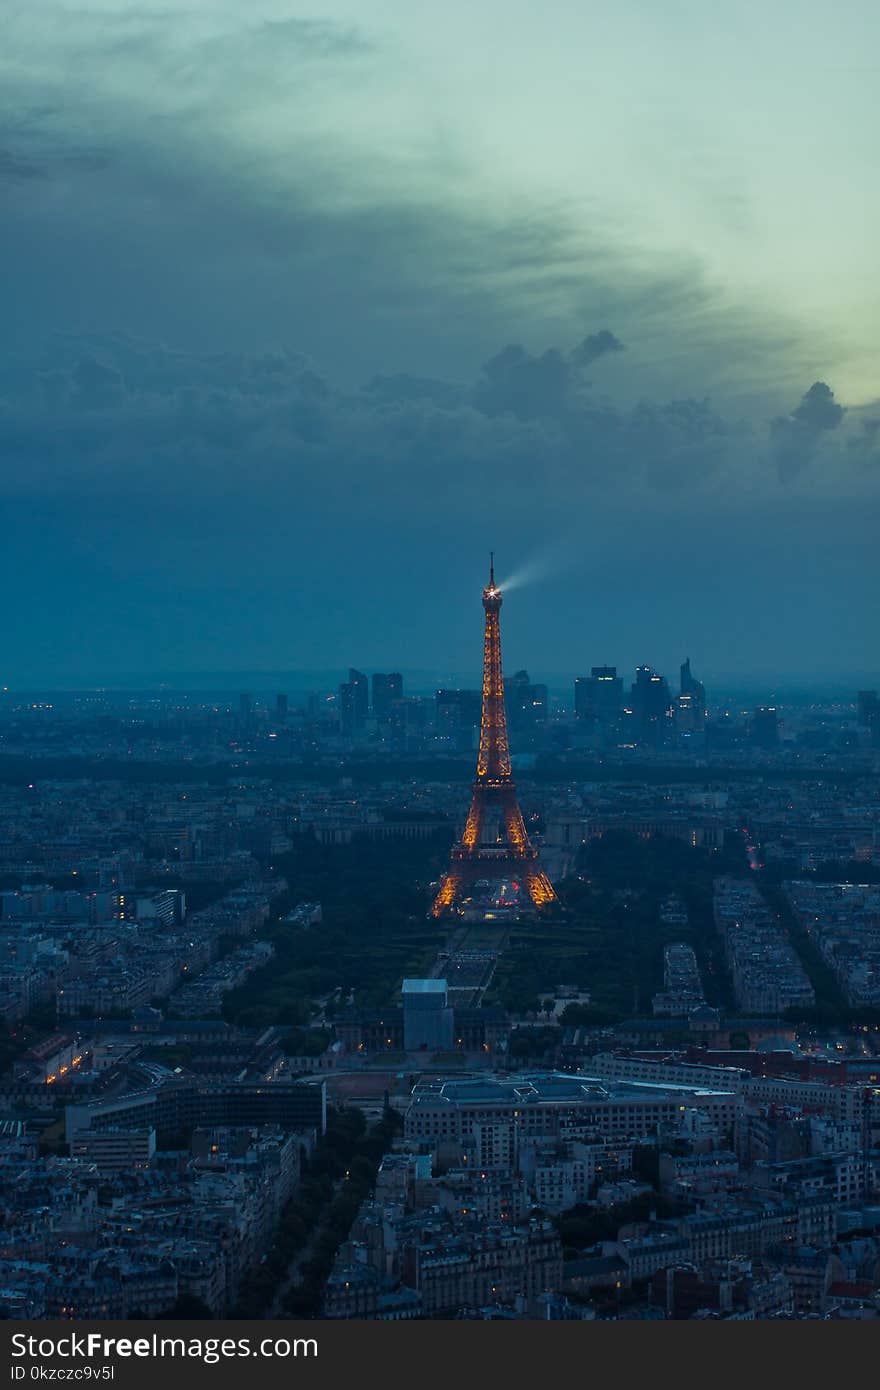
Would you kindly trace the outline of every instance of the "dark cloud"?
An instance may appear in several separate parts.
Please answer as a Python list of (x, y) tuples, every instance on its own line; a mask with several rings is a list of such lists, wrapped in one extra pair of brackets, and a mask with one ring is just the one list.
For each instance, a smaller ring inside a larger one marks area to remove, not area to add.
[(875, 475), (880, 475), (880, 414), (874, 414), (873, 410), (880, 410), (880, 404), (867, 408), (867, 412), (857, 422), (859, 428), (846, 440), (847, 456), (855, 463), (861, 473), (868, 471)]
[(125, 393), (122, 374), (115, 366), (104, 363), (90, 355), (79, 360), (70, 375), (71, 394), (69, 398), (72, 409), (98, 410), (111, 408), (120, 403)]
[[(0, 489), (10, 517), (2, 557), (20, 651), (45, 647), (42, 669), (57, 670), (60, 652), (127, 650), (133, 667), (144, 644), (192, 661), (256, 660), (296, 616), (296, 643), (336, 659), (355, 633), (389, 633), (388, 660), (450, 623), (450, 585), (491, 542), (511, 555), (567, 536), (592, 572), (582, 611), (606, 623), (609, 648), (625, 586), (637, 626), (668, 596), (670, 631), (698, 604), (694, 570), (712, 571), (728, 508), (746, 499), (731, 548), (731, 606), (723, 622), (706, 599), (708, 638), (739, 621), (743, 543), (773, 502), (785, 517), (803, 497), (844, 483), (861, 496), (876, 484), (877, 431), (816, 388), (768, 432), (767, 416), (809, 383), (797, 363), (814, 358), (815, 335), (750, 297), (739, 303), (692, 246), (676, 252), (637, 218), (623, 228), (599, 195), (587, 216), (577, 187), (559, 199), (484, 148), (407, 61), (394, 33), (284, 17), (285, 4), (80, 7), (75, 24), (61, 0), (16, 8), (0, 53), (5, 337), (0, 353)], [(434, 560), (416, 594), (405, 593), (398, 576), (426, 553)], [(572, 623), (559, 607), (556, 642), (568, 643)], [(88, 331), (111, 322), (129, 326), (131, 334)], [(37, 347), (59, 323), (77, 330)], [(768, 442), (788, 485), (767, 467)], [(404, 73), (405, 107), (391, 99)]]
[(366, 393), (378, 403), (388, 404), (418, 401), (431, 402), (444, 410), (463, 405), (466, 398), (466, 389), (460, 385), (439, 380), (412, 376), (402, 373), (388, 376), (382, 375), (374, 377), (365, 388)]
[(838, 428), (846, 412), (835, 400), (833, 391), (825, 382), (817, 381), (805, 393), (799, 405), (788, 416), (775, 418), (771, 425), (771, 446), (780, 477), (784, 482), (796, 477), (810, 464), (822, 435)]
[(615, 335), (606, 328), (585, 338), (570, 354), (570, 359), (576, 367), (585, 367), (610, 352), (616, 353), (624, 350), (624, 346)]
[(45, 171), (33, 161), (23, 157), (6, 148), (0, 148), (0, 181), (5, 181), (11, 183), (45, 177)]
[[(187, 353), (120, 334), (55, 335), (50, 352), (28, 372), (19, 365), (0, 372), (0, 435), (9, 464), (3, 482), (6, 488), (55, 490), (64, 485), (90, 488), (179, 490), (209, 485), (227, 496), (259, 480), (292, 496), (317, 498), (340, 486), (353, 486), (350, 503), (399, 512), (433, 506), (429, 492), (409, 493), (400, 482), (443, 480), (466, 504), (503, 468), (506, 485), (498, 504), (512, 514), (529, 506), (528, 496), (540, 475), (551, 507), (566, 509), (592, 489), (704, 488), (721, 474), (736, 430), (703, 399), (643, 403), (624, 409), (597, 396), (578, 365), (585, 352), (552, 348), (535, 355), (521, 346), (509, 346), (492, 356), (473, 385), (403, 374), (374, 376), (361, 390), (343, 390), (304, 355), (282, 347), (257, 353)], [(615, 350), (616, 337), (606, 331), (583, 341), (597, 343), (596, 356)], [(357, 479), (371, 479), (369, 497), (358, 491)]]
[(844, 409), (834, 400), (834, 393), (825, 382), (815, 382), (804, 395), (800, 404), (792, 413), (792, 419), (803, 425), (810, 431), (817, 434), (823, 431), (837, 428), (843, 419)]
[[(566, 601), (589, 613), (593, 641), (614, 659), (619, 625), (640, 633), (659, 603), (670, 642), (688, 614), (687, 645), (727, 652), (715, 638), (718, 610), (694, 593), (694, 566), (716, 575), (713, 547), (726, 555), (723, 583), (740, 590), (743, 546), (754, 541), (756, 509), (765, 518), (766, 552), (751, 587), (776, 591), (808, 556), (831, 555), (830, 511), (810, 502), (813, 473), (785, 492), (760, 470), (761, 439), (698, 396), (621, 405), (600, 398), (567, 348), (500, 350), (471, 384), (398, 374), (374, 375), (362, 389), (344, 389), (308, 357), (282, 345), (255, 352), (188, 353), (122, 333), (57, 334), (38, 361), (0, 367), (0, 493), (9, 522), (1, 567), (18, 594), (8, 647), (20, 669), (105, 671), (116, 653), (129, 669), (207, 669), (239, 664), (368, 661), (358, 644), (368, 638), (376, 658), (426, 664), (459, 608), (450, 595), (460, 580), (461, 660), (468, 660), (473, 636), (468, 594), (476, 555), (494, 543), (511, 569), (539, 545), (569, 544), (575, 559)], [(548, 618), (544, 595), (526, 589), (511, 608), (514, 661), (541, 655), (556, 668), (582, 660), (571, 646), (570, 608)], [(864, 466), (880, 434), (876, 411), (857, 423), (838, 464), (867, 486)], [(788, 535), (777, 564), (771, 542), (800, 506), (799, 541)], [(399, 576), (417, 571), (427, 576), (424, 588), (406, 598)], [(832, 439), (844, 429), (821, 428), (811, 413), (813, 435)], [(736, 606), (724, 599), (727, 631), (738, 622)], [(281, 656), (278, 633), (290, 633), (293, 646)], [(838, 502), (834, 526), (852, 526)]]
[(556, 348), (535, 357), (519, 345), (509, 345), (484, 364), (483, 378), (474, 389), (473, 398), (477, 408), (487, 415), (511, 414), (521, 420), (556, 416), (570, 405), (573, 377), (571, 365)]
[(554, 347), (535, 357), (518, 344), (510, 344), (484, 364), (482, 378), (472, 391), (472, 398), (478, 409), (489, 415), (509, 413), (523, 420), (558, 416), (582, 409), (586, 401), (586, 383), (581, 374), (582, 369), (609, 353), (623, 351), (623, 345), (610, 330), (604, 329), (585, 338), (567, 355)]
[[(506, 486), (498, 504), (510, 514), (526, 514), (539, 476), (547, 505), (562, 514), (599, 492), (649, 502), (652, 494), (687, 492), (689, 500), (727, 489), (760, 486), (760, 437), (750, 427), (719, 412), (706, 397), (638, 401), (627, 408), (602, 397), (585, 377), (582, 364), (622, 350), (616, 335), (606, 330), (586, 336), (573, 350), (554, 347), (538, 353), (510, 344), (492, 356), (472, 384), (400, 373), (374, 375), (361, 389), (344, 389), (305, 355), (284, 346), (256, 352), (187, 353), (121, 333), (57, 334), (40, 359), (26, 369), (20, 361), (0, 370), (0, 437), (6, 462), (0, 485), (14, 494), (63, 488), (155, 489), (170, 495), (207, 485), (225, 497), (247, 489), (256, 481), (301, 499), (326, 499), (339, 487), (351, 488), (348, 504), (398, 513), (434, 506), (429, 491), (410, 492), (400, 484), (442, 482), (467, 503), (503, 468)], [(770, 422), (769, 443), (783, 482), (799, 477), (822, 439), (838, 431), (844, 414), (828, 386), (816, 382), (789, 416)], [(878, 448), (878, 421), (868, 417), (846, 435), (846, 447), (835, 451), (838, 471), (850, 466), (856, 479)], [(371, 480), (368, 496), (357, 485), (367, 474)]]
[(71, 139), (63, 124), (63, 113), (47, 106), (21, 110), (16, 114), (0, 116), (0, 180), (10, 183), (52, 179), (64, 175), (94, 172), (106, 168), (111, 159), (108, 149), (96, 144), (87, 144)]
[[(11, 153), (6, 181), (15, 180), (16, 198), (5, 222), (8, 319), (36, 340), (59, 323), (123, 322), (145, 336), (170, 338), (202, 349), (219, 340), (249, 348), (291, 333), (350, 385), (376, 371), (375, 342), (383, 342), (384, 371), (430, 378), (470, 378), (495, 346), (527, 333), (536, 341), (573, 341), (581, 323), (613, 323), (625, 342), (638, 337), (640, 352), (628, 366), (638, 391), (669, 394), (680, 374), (695, 382), (694, 391), (765, 391), (764, 369), (772, 359), (779, 372), (778, 324), (769, 325), (762, 305), (735, 309), (695, 255), (644, 251), (584, 220), (576, 203), (547, 205), (525, 194), (512, 201), (487, 194), (484, 170), (469, 143), (430, 124), (369, 143), (356, 116), (332, 121), (333, 110), (383, 108), (389, 75), (401, 61), (393, 33), (288, 17), (268, 22), (258, 9), (195, 6), (171, 23), (164, 10), (99, 8), (68, 29), (61, 16), (47, 37), (23, 10), (14, 28), (29, 61), (0, 56), (0, 74), (12, 116), (0, 120), (0, 145)], [(606, 327), (583, 339), (563, 364), (579, 371), (620, 354), (620, 342)], [(551, 356), (528, 376), (529, 419), (548, 409), (559, 366)], [(64, 226), (64, 256), (58, 254), (57, 227)]]

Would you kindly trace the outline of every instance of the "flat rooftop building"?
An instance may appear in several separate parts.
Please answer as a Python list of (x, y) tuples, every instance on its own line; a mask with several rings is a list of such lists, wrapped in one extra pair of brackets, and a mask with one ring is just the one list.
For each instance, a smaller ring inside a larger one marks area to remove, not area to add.
[(448, 988), (446, 979), (426, 978), (406, 978), (402, 985), (404, 1036), (404, 1046), (407, 1051), (424, 1050), (448, 1050), (453, 1046), (454, 1024), (453, 1012), (448, 1002)]
[(553, 1137), (571, 1135), (586, 1130), (610, 1137), (640, 1136), (655, 1133), (659, 1126), (676, 1121), (685, 1110), (694, 1108), (708, 1111), (722, 1132), (731, 1127), (743, 1102), (736, 1092), (691, 1085), (651, 1084), (563, 1073), (538, 1073), (503, 1079), (453, 1080), (420, 1084), (414, 1089), (405, 1120), (405, 1137), (413, 1139), (459, 1139), (467, 1137), (476, 1123), (512, 1124), (522, 1136)]

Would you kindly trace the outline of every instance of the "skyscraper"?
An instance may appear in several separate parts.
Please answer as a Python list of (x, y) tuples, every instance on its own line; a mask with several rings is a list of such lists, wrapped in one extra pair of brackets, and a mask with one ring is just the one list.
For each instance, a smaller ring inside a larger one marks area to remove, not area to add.
[(369, 705), (369, 685), (367, 676), (354, 668), (349, 668), (349, 680), (339, 686), (338, 696), (340, 728), (343, 733), (351, 734), (362, 730), (366, 723)]
[(774, 706), (754, 708), (751, 720), (750, 732), (752, 744), (767, 751), (777, 748), (779, 741), (779, 721), (777, 708)]
[(532, 684), (526, 670), (520, 670), (504, 681), (507, 718), (510, 729), (519, 732), (529, 730), (546, 721), (547, 711), (547, 687), (543, 684)]
[(354, 704), (357, 728), (361, 728), (366, 724), (369, 708), (369, 683), (367, 675), (353, 668), (349, 668), (349, 682), (353, 685), (354, 695)]
[(439, 735), (452, 740), (457, 748), (463, 751), (473, 748), (474, 731), (479, 727), (481, 714), (481, 694), (480, 690), (444, 688), (437, 691), (435, 698), (435, 714), (436, 730)]
[(386, 674), (377, 672), (372, 675), (372, 712), (374, 717), (381, 722), (385, 722), (390, 718), (394, 702), (403, 698), (403, 679), (401, 673), (392, 673)]
[(677, 732), (689, 736), (705, 732), (706, 706), (705, 685), (692, 675), (689, 657), (680, 666), (680, 691), (675, 707), (675, 720)]
[(705, 690), (703, 683), (694, 678), (691, 671), (690, 657), (687, 657), (680, 667), (680, 693), (697, 695), (705, 699)]
[(636, 681), (632, 684), (630, 702), (635, 722), (636, 737), (647, 744), (657, 744), (665, 740), (671, 721), (672, 701), (666, 679), (647, 665), (636, 667)]
[(575, 682), (575, 716), (580, 719), (597, 721), (605, 725), (613, 724), (619, 716), (623, 697), (623, 681), (617, 674), (617, 668), (613, 666), (592, 666), (590, 677), (576, 677)]

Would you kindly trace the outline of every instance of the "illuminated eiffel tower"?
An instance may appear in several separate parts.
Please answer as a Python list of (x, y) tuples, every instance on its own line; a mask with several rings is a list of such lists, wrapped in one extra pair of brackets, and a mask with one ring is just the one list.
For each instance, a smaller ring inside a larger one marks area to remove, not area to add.
[(529, 841), (513, 782), (506, 719), (500, 637), (501, 592), (494, 582), (494, 554), (490, 559), (490, 579), (482, 597), (485, 619), (481, 728), (477, 766), (470, 809), (462, 836), (451, 851), (449, 868), (443, 878), (431, 909), (435, 918), (452, 912), (489, 919), (532, 915), (559, 902), (556, 893), (538, 861), (538, 851)]

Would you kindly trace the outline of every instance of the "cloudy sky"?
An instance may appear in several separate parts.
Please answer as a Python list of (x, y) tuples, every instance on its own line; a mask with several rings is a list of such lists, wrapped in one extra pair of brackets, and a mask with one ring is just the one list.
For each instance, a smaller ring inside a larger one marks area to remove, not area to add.
[(0, 434), (7, 683), (185, 672), (389, 666), (469, 673), (479, 665), (479, 592), (490, 545), (513, 586), (504, 612), (507, 660), (539, 677), (606, 661), (669, 668), (689, 653), (699, 675), (862, 677), (876, 671), (877, 509), (880, 473), (880, 185), (875, 172), (880, 123), (880, 9), (870, 0), (734, 0), (728, 5), (650, 0), (450, 0), (431, 6), (404, 0), (89, 0), (10, 1), (0, 51), (0, 233), (5, 297), (0, 329)]

